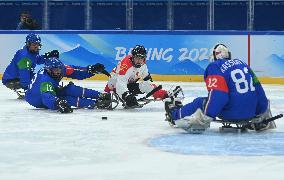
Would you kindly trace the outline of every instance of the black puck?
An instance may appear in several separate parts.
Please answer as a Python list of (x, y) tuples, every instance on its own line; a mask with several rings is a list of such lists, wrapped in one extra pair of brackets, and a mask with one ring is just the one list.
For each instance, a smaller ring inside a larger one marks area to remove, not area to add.
[(107, 117), (102, 117), (102, 120), (107, 120)]

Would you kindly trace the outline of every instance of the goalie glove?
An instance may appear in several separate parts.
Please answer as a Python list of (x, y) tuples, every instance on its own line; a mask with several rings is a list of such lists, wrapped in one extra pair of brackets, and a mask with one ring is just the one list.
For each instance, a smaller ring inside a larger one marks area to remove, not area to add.
[(46, 59), (54, 57), (59, 58), (59, 51), (57, 50), (52, 50), (52, 51), (45, 53), (44, 56)]
[(67, 101), (63, 99), (59, 99), (59, 97), (55, 102), (55, 104), (59, 112), (64, 113), (72, 113), (73, 111), (73, 110), (70, 105), (68, 105)]

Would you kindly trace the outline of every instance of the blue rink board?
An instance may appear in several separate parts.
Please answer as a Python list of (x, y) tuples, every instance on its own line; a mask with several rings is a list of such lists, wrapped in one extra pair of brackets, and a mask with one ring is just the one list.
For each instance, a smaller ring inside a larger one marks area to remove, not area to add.
[(254, 132), (238, 134), (232, 133), (207, 132), (203, 134), (182, 134), (170, 135), (162, 136), (155, 138), (149, 140), (149, 145), (163, 151), (171, 152), (180, 154), (191, 155), (221, 155), (244, 156), (284, 156), (284, 132), (264, 132), (260, 133)]

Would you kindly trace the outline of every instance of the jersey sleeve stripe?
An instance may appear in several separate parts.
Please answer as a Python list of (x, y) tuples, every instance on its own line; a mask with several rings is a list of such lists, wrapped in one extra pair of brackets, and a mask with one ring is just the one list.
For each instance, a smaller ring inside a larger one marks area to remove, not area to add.
[(66, 75), (70, 75), (74, 72), (74, 68), (70, 67), (72, 66), (65, 65), (66, 71)]
[(228, 93), (229, 91), (226, 81), (224, 77), (220, 75), (210, 75), (206, 78), (205, 82), (206, 81), (207, 90), (209, 91), (213, 90), (217, 90), (222, 91)]

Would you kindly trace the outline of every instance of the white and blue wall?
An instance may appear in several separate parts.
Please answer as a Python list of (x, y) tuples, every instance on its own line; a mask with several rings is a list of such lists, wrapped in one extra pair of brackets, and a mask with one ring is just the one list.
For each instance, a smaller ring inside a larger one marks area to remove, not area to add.
[[(202, 81), (202, 76), (206, 67), (212, 58), (212, 48), (217, 43), (223, 43), (227, 45), (232, 52), (232, 57), (241, 59), (250, 65), (257, 75), (262, 78), (266, 78), (265, 82), (272, 83), (284, 83), (284, 32), (257, 32), (235, 31), (35, 31), (42, 39), (42, 48), (41, 53), (56, 49), (60, 51), (60, 59), (66, 64), (71, 64), (84, 66), (98, 62), (103, 63), (109, 71), (116, 65), (118, 61), (125, 57), (136, 44), (143, 44), (147, 49), (147, 63), (151, 73), (157, 75), (156, 78), (160, 80), (195, 81), (195, 80)], [(21, 48), (25, 43), (25, 38), (29, 31), (0, 31), (0, 74), (2, 74), (17, 50)]]

